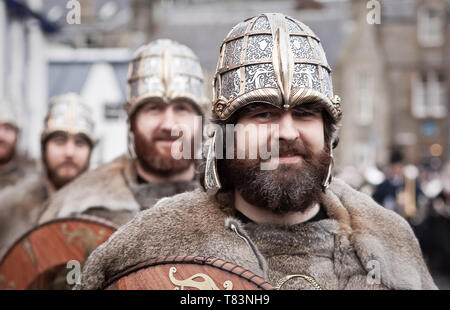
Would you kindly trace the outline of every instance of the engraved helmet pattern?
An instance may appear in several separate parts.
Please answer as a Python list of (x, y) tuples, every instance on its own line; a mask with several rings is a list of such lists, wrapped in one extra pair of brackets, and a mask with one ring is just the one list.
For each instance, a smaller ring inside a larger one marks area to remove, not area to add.
[(204, 81), (202, 70), (198, 58), (191, 49), (186, 46), (172, 40), (164, 39), (159, 39), (137, 49), (129, 65), (127, 89), (127, 101), (125, 108), (130, 117), (137, 109), (141, 105), (149, 100), (159, 101), (168, 104), (172, 101), (178, 99), (186, 100), (190, 102), (201, 111), (200, 105), (206, 102), (204, 95), (203, 85)]
[(248, 104), (254, 102), (265, 102), (286, 109), (310, 100), (320, 100), (325, 103), (330, 114), (336, 122), (340, 120), (342, 115), (339, 96), (334, 96), (331, 78), (331, 70), (319, 39), (308, 26), (288, 16), (278, 13), (266, 13), (248, 19), (238, 24), (231, 30), (222, 44), (213, 85), (213, 111), (220, 120), (227, 120), (235, 111)]
[(50, 100), (48, 112), (44, 122), (44, 128), (41, 137), (41, 141), (44, 141), (50, 134), (60, 131), (75, 135), (76, 134), (84, 134), (89, 139), (92, 144), (96, 144), (96, 139), (94, 131), (95, 127), (91, 109), (84, 103), (82, 97), (75, 93), (68, 93), (52, 97)]

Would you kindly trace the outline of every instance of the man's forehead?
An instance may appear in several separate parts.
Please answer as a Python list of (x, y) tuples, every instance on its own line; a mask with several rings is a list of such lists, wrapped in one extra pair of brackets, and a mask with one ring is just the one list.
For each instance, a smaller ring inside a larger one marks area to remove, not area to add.
[(176, 99), (172, 100), (168, 103), (167, 103), (162, 100), (156, 99), (152, 99), (142, 103), (142, 106), (151, 105), (157, 104), (157, 105), (172, 106), (176, 104), (181, 104), (192, 105), (192, 102), (188, 101), (190, 100), (180, 99)]
[(151, 99), (143, 103), (142, 104), (138, 110), (136, 114), (140, 112), (144, 107), (152, 105), (156, 105), (165, 109), (170, 107), (174, 107), (180, 105), (182, 105), (196, 113), (201, 114), (201, 112), (198, 107), (195, 103), (188, 99), (180, 98), (176, 98), (172, 100), (168, 103), (164, 101), (157, 98), (153, 99)]

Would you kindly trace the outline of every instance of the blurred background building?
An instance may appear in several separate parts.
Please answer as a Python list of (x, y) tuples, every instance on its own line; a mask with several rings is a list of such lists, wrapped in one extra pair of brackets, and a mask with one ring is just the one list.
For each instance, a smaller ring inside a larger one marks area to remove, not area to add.
[[(39, 135), (48, 100), (51, 96), (70, 91), (79, 92), (93, 108), (101, 143), (94, 154), (94, 166), (107, 161), (126, 151), (126, 119), (122, 107), (124, 103), (127, 63), (136, 47), (157, 38), (171, 38), (189, 46), (198, 54), (207, 78), (207, 93), (211, 94), (209, 85), (216, 65), (220, 44), (233, 25), (246, 18), (264, 12), (278, 11), (292, 16), (308, 24), (322, 40), (333, 74), (335, 92), (341, 96), (344, 107), (344, 117), (336, 159), (337, 165), (343, 167), (351, 166), (361, 169), (386, 165), (392, 148), (403, 151), (409, 164), (436, 166), (449, 159), (450, 129), (448, 92), (450, 67), (449, 50), (450, 45), (449, 0), (380, 0), (381, 17), (380, 24), (369, 24), (366, 17), (371, 11), (368, 0), (227, 0), (77, 0), (0, 0), (0, 96), (9, 99), (20, 113), (23, 126), (20, 149), (35, 158), (40, 157)], [(81, 14), (78, 25), (72, 15), (78, 8)]]

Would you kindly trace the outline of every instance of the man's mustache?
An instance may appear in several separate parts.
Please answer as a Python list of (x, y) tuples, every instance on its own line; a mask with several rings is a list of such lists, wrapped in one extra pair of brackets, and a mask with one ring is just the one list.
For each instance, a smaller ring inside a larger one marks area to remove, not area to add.
[(273, 147), (278, 148), (278, 157), (299, 156), (300, 156), (306, 160), (308, 160), (312, 158), (314, 154), (310, 148), (300, 139), (297, 139), (293, 141), (279, 140), (274, 143)]
[(180, 138), (182, 134), (180, 132), (180, 134), (176, 136), (172, 136), (170, 132), (160, 131), (162, 132), (157, 132), (153, 135), (152, 140), (153, 141), (174, 141)]
[(80, 169), (80, 168), (77, 164), (70, 160), (68, 160), (58, 165), (56, 168), (57, 169), (61, 168), (66, 166), (75, 168), (76, 169)]

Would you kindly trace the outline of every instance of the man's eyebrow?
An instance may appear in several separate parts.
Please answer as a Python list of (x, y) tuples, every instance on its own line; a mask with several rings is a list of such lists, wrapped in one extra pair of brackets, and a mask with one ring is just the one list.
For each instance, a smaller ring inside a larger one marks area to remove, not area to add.
[(72, 136), (75, 138), (87, 139), (85, 134), (81, 133), (78, 133)]
[(66, 139), (70, 136), (66, 133), (61, 131), (58, 131), (53, 133), (48, 137), (49, 141), (51, 139)]
[(269, 104), (253, 103), (243, 108), (242, 113), (240, 114), (245, 115), (254, 112), (255, 112), (268, 109), (278, 109), (278, 108)]
[(313, 102), (310, 102), (306, 103), (300, 104), (292, 108), (293, 110), (298, 111), (303, 111), (317, 113), (321, 113), (325, 108), (322, 104), (318, 104)]

